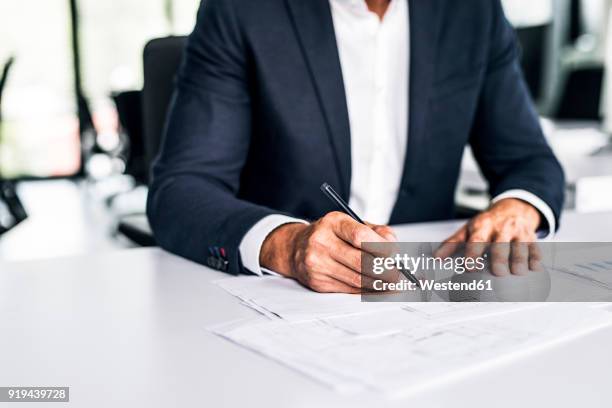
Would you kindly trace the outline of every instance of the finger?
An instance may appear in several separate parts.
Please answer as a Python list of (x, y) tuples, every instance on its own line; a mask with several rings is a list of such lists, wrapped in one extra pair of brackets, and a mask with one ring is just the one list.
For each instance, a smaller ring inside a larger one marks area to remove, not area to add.
[[(309, 272), (319, 273), (325, 275), (333, 276), (347, 284), (356, 287), (363, 285), (370, 285), (374, 282), (372, 278), (388, 281), (395, 275), (388, 271), (379, 276), (373, 273), (372, 269), (366, 266), (374, 264), (372, 259), (362, 259), (362, 257), (371, 257), (373, 256), (355, 248), (336, 237), (333, 241), (323, 246), (318, 246), (318, 251), (312, 251), (306, 256), (305, 261), (306, 267)], [(365, 279), (361, 278), (365, 275)]]
[(394, 230), (390, 227), (385, 225), (378, 225), (366, 223), (371, 229), (390, 243), (391, 244), (374, 245), (370, 245), (360, 248), (364, 251), (367, 251), (374, 254), (388, 256), (392, 256), (396, 254), (399, 249), (397, 242), (397, 237)]
[[(323, 290), (319, 286), (329, 280), (328, 278), (333, 278), (355, 288), (361, 288), (362, 284), (372, 286), (374, 281), (369, 277), (363, 279), (360, 270), (360, 251), (350, 246), (337, 238), (334, 238), (337, 243), (331, 243), (325, 246), (319, 245), (311, 248), (304, 256), (303, 264), (302, 283), (314, 290)], [(332, 258), (332, 254), (345, 254), (352, 253), (355, 270), (339, 262)], [(331, 246), (336, 250), (329, 250)]]
[(494, 242), (506, 243), (510, 243), (517, 236), (516, 229), (515, 225), (512, 220), (507, 220), (493, 233), (494, 237)]
[(480, 219), (478, 218), (468, 224), (468, 235), (465, 253), (465, 258), (476, 258), (482, 256), (487, 248), (489, 242), (491, 242), (493, 231), (493, 227), (492, 222), (488, 221), (488, 219)]
[(357, 287), (352, 286), (326, 275), (314, 275), (316, 276), (311, 276), (301, 283), (312, 290), (316, 292), (323, 293), (343, 293), (356, 294), (361, 293), (361, 289)]
[(485, 252), (488, 247), (488, 242), (483, 241), (479, 240), (481, 239), (471, 240), (473, 238), (468, 238), (468, 241), (465, 246), (465, 251), (464, 256), (467, 258), (472, 258), (474, 259), (482, 256)]
[(510, 243), (512, 240), (512, 231), (507, 222), (501, 228), (495, 235), (490, 249), (491, 259), (491, 271), (494, 276), (505, 276), (510, 275), (510, 254), (511, 250)]
[(330, 245), (329, 255), (333, 260), (342, 264), (357, 273), (361, 273), (362, 267), (362, 251), (359, 250), (339, 239), (335, 239), (337, 241)]
[(491, 260), (491, 273), (496, 276), (506, 276), (510, 275), (509, 259), (510, 257), (510, 243), (501, 235), (491, 246), (490, 250)]
[(366, 225), (359, 223), (349, 216), (345, 214), (340, 214), (332, 220), (332, 229), (337, 236), (344, 241), (350, 244), (354, 247), (360, 249), (363, 242), (378, 242), (383, 243), (388, 241), (376, 233), (373, 229)]
[(532, 243), (537, 241), (537, 237), (535, 231), (532, 231), (525, 227), (520, 232), (518, 241), (525, 243)]
[(396, 235), (394, 230), (390, 227), (385, 225), (368, 225), (379, 235), (389, 241), (396, 242), (397, 240), (397, 235)]
[(528, 247), (528, 243), (515, 241), (511, 243), (510, 268), (512, 274), (522, 276), (526, 275), (528, 272), (529, 252)]
[(357, 272), (335, 261), (330, 258), (327, 264), (328, 276), (354, 288), (370, 290), (373, 288), (374, 279), (371, 277)]
[(528, 254), (527, 272), (532, 271), (542, 271), (543, 269), (541, 262), (542, 255), (540, 246), (537, 243), (537, 237), (535, 231), (530, 230), (529, 228), (525, 227), (520, 235), (520, 242), (526, 245), (526, 250)]
[[(362, 249), (362, 243), (378, 243), (380, 244), (389, 243), (389, 241), (377, 234), (374, 230), (367, 226), (357, 222), (348, 216), (346, 216), (337, 218), (337, 221), (332, 224), (332, 228), (335, 234), (341, 239), (356, 248)], [(392, 254), (393, 250), (390, 246), (378, 245), (368, 247), (368, 251), (379, 256), (388, 256)]]
[[(357, 273), (366, 278), (365, 283), (369, 284), (372, 279), (377, 280), (381, 280), (385, 282), (398, 282), (398, 272), (395, 267), (389, 268), (383, 267), (381, 273), (380, 271), (374, 272), (375, 258), (379, 258), (369, 253), (357, 250), (351, 247), (347, 243), (342, 243), (352, 252), (356, 251), (356, 254), (351, 254), (349, 259), (344, 252), (339, 250), (330, 251), (330, 258), (337, 262), (346, 266), (352, 271)], [(351, 262), (352, 266), (344, 265)]]
[(540, 272), (544, 270), (541, 263), (542, 257), (541, 248), (537, 242), (533, 242), (529, 244), (529, 270), (532, 271)]
[(490, 242), (494, 232), (495, 232), (493, 220), (492, 222), (491, 217), (484, 214), (481, 214), (470, 221), (467, 226), (468, 232), (467, 242), (477, 243), (481, 243)]
[(450, 237), (444, 241), (442, 245), (434, 252), (434, 257), (445, 258), (453, 254), (463, 242), (465, 242), (467, 235), (467, 226), (464, 226), (461, 228)]

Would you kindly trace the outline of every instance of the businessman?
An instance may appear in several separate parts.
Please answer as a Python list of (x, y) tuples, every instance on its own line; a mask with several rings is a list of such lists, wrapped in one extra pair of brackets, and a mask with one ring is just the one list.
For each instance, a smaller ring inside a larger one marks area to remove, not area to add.
[[(453, 218), (454, 194), (464, 147), (469, 144), (489, 185), (492, 205), (449, 238), (444, 250), (451, 251), (455, 242), (530, 242), (557, 229), (563, 200), (564, 174), (543, 136), (521, 73), (515, 36), (498, 0), (203, 0), (178, 77), (162, 149), (154, 167), (148, 203), (148, 215), (158, 243), (171, 252), (230, 273), (274, 271), (319, 292), (359, 292), (362, 279), (360, 272), (361, 242), (393, 241), (393, 232), (387, 225)], [(324, 181), (332, 184), (357, 213), (372, 224), (366, 227), (338, 212), (318, 188)], [(495, 268), (496, 275), (524, 274), (524, 251), (513, 249), (510, 261)]]

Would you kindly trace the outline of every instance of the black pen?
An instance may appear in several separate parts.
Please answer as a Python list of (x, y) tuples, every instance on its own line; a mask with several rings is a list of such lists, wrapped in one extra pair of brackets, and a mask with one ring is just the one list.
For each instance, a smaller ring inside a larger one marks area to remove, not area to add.
[(366, 225), (366, 224), (349, 206), (335, 191), (328, 183), (323, 183), (320, 188), (323, 193), (343, 212), (348, 215), (361, 224)]
[[(328, 183), (324, 182), (320, 187), (321, 191), (343, 212), (351, 217), (356, 221), (363, 225), (367, 225), (349, 206)], [(398, 268), (401, 273), (409, 280), (420, 288), (421, 286), (419, 280), (411, 273), (401, 268)]]

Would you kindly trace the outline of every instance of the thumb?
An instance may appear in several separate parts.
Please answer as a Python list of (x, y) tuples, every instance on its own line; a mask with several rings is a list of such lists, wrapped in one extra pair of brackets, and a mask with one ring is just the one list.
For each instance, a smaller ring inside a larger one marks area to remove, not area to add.
[(397, 242), (397, 237), (394, 231), (391, 227), (384, 225), (380, 225), (368, 224), (376, 233), (387, 240), (391, 242)]

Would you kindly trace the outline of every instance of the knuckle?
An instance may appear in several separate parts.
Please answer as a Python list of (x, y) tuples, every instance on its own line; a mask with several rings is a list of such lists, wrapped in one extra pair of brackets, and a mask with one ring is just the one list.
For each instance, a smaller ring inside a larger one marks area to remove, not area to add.
[(510, 245), (508, 242), (494, 242), (496, 243), (492, 244), (490, 250), (491, 254), (499, 256), (507, 255), (509, 253)]
[(504, 249), (505, 250), (507, 246), (511, 243), (512, 237), (507, 231), (501, 230), (497, 235), (496, 241), (497, 239), (497, 241), (495, 245), (499, 247), (500, 249)]
[(319, 231), (315, 230), (308, 238), (307, 241), (307, 245), (309, 248), (316, 247), (316, 246), (324, 241), (323, 234)]
[(484, 225), (482, 221), (477, 219), (470, 223), (468, 227), (469, 234), (473, 234), (483, 229), (484, 227)]
[(474, 228), (481, 228), (486, 226), (490, 224), (490, 216), (487, 214), (482, 214), (473, 219), (472, 223), (471, 223)]
[(511, 258), (512, 262), (515, 263), (523, 263), (528, 261), (528, 257), (526, 253), (522, 252), (516, 252), (516, 251), (512, 253)]
[(304, 263), (306, 267), (310, 270), (314, 269), (318, 264), (319, 261), (318, 256), (315, 251), (309, 250), (311, 251), (306, 251), (304, 259)]
[(341, 212), (337, 211), (334, 211), (327, 214), (323, 217), (323, 220), (328, 223), (335, 223), (339, 221), (343, 215)]
[(366, 235), (364, 231), (364, 229), (359, 227), (355, 227), (351, 232), (351, 238), (353, 242), (358, 243), (364, 242), (366, 239)]
[(516, 220), (514, 219), (508, 219), (504, 221), (501, 226), (501, 229), (508, 232), (513, 231), (516, 229)]
[(485, 237), (482, 233), (478, 232), (472, 234), (469, 239), (469, 242), (474, 243), (482, 243), (486, 241)]
[(380, 235), (388, 239), (390, 238), (393, 240), (395, 240), (397, 238), (393, 228), (392, 228), (388, 226), (384, 226), (378, 231), (379, 235)]
[(379, 226), (375, 228), (378, 233), (387, 234), (391, 234), (393, 233), (392, 229), (388, 226)]
[(324, 228), (328, 228), (330, 227), (332, 223), (331, 218), (331, 214), (327, 214), (321, 218), (316, 222), (315, 226), (315, 230), (319, 230)]
[(361, 265), (362, 257), (361, 253), (354, 253), (356, 254), (350, 256), (349, 260), (351, 264), (351, 267), (356, 270), (360, 270), (361, 269)]

